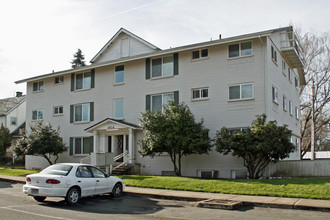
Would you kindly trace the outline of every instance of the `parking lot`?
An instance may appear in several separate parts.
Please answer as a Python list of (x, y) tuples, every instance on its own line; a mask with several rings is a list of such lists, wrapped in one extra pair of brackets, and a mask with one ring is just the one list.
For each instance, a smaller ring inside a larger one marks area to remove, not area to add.
[(110, 218), (115, 219), (244, 219), (324, 219), (329, 219), (330, 213), (326, 212), (298, 210), (284, 209), (278, 209), (251, 207), (247, 207), (234, 211), (201, 208), (195, 207), (194, 202), (167, 200), (144, 197), (139, 197), (126, 194), (122, 198), (115, 199), (108, 195), (104, 195), (81, 199), (78, 205), (74, 206), (69, 206), (65, 204), (64, 199), (60, 198), (47, 198), (45, 203), (41, 203), (37, 202), (31, 197), (26, 196), (22, 191), (22, 184), (0, 181), (0, 211), (1, 219), (34, 219), (99, 219), (103, 218), (108, 219)]

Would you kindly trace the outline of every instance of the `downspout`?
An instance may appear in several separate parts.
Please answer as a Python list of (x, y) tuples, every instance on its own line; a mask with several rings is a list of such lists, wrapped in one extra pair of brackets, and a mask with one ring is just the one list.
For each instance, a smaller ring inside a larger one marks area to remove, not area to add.
[(266, 57), (265, 57), (266, 55), (264, 47), (264, 44), (262, 39), (260, 35), (258, 37), (262, 45), (263, 51), (263, 55), (264, 63), (263, 61), (264, 75), (264, 110), (265, 112), (264, 112), (267, 116), (266, 112), (267, 113), (267, 96), (266, 87), (267, 89), (266, 84), (267, 80), (266, 79)]

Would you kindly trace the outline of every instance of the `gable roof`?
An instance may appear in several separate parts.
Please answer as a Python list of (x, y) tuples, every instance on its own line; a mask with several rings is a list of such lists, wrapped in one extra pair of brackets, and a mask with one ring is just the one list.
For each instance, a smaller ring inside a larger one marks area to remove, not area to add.
[[(95, 61), (107, 48), (115, 39), (119, 35), (122, 33), (128, 34), (138, 40), (143, 42), (156, 49), (156, 51), (145, 54), (141, 54), (137, 55), (99, 63), (95, 63), (74, 69), (70, 69), (56, 72), (54, 73), (50, 73), (29, 78), (20, 80), (15, 82), (16, 84), (38, 80), (77, 72), (80, 71), (84, 71), (106, 66), (113, 65), (120, 63), (137, 60), (158, 56), (160, 56), (172, 53), (176, 53), (191, 50), (199, 49), (204, 47), (220, 45), (232, 43), (241, 41), (270, 36), (272, 33), (284, 31), (288, 31), (288, 32), (293, 30), (293, 26), (285, 27), (258, 32), (252, 33), (214, 40), (192, 44), (163, 50), (160, 49), (151, 44), (123, 28), (120, 29), (110, 40), (98, 53), (91, 61)], [(304, 76), (303, 71), (298, 71), (299, 75), (299, 79), (302, 80), (300, 84), (305, 84), (305, 80)]]
[(110, 118), (107, 118), (103, 120), (85, 129), (84, 131), (91, 132), (94, 128), (99, 127), (110, 122), (122, 125), (122, 126), (134, 129), (140, 129), (140, 127), (139, 126), (132, 123), (125, 122), (124, 120), (118, 120)]
[(118, 32), (108, 41), (98, 53), (94, 56), (90, 62), (91, 63), (92, 63), (98, 59), (102, 54), (111, 44), (120, 34), (124, 33), (129, 36), (135, 39), (149, 47), (154, 50), (161, 50), (161, 49), (157, 47), (143, 39), (136, 35), (123, 28), (120, 28)]
[(25, 100), (25, 96), (20, 96), (22, 97), (14, 97), (3, 99), (0, 100), (0, 116), (5, 115), (8, 113), (19, 104), (24, 100)]

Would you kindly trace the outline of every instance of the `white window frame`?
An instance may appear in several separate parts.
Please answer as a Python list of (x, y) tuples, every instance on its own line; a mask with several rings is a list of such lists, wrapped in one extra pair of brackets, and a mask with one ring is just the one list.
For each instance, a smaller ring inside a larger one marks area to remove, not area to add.
[[(155, 79), (159, 78), (170, 77), (174, 76), (174, 56), (172, 55), (168, 56), (165, 56), (152, 59), (151, 60), (151, 66), (150, 64), (151, 72), (150, 70), (151, 74), (151, 79)], [(167, 75), (164, 75), (164, 60), (165, 58), (169, 58), (170, 56), (172, 59), (172, 70), (171, 74)], [(161, 59), (161, 75), (159, 76), (153, 76), (153, 61), (158, 59)]]
[[(74, 123), (85, 123), (90, 122), (90, 103), (81, 103), (83, 104), (79, 104), (73, 105), (73, 119)], [(77, 106), (81, 106), (81, 121), (77, 121), (76, 118), (76, 108)], [(84, 110), (84, 106), (88, 106), (88, 111), (87, 116), (88, 116), (87, 120), (84, 120), (84, 117), (83, 117), (86, 110)]]
[(287, 111), (287, 100), (285, 95), (283, 95), (283, 110), (286, 111)]
[[(198, 60), (207, 59), (208, 57), (208, 48), (204, 48), (206, 49), (193, 50), (192, 53), (192, 60), (194, 61)], [(202, 54), (203, 51), (207, 51), (207, 56), (202, 56), (203, 52)], [(194, 52), (195, 53), (198, 52), (198, 57), (195, 58), (194, 56)]]
[(296, 105), (295, 107), (295, 117), (298, 121), (299, 119), (299, 109)]
[(10, 117), (10, 125), (12, 125), (16, 126), (17, 124), (17, 117)]
[(277, 59), (278, 61), (277, 57), (277, 53), (276, 46), (275, 48), (272, 44), (271, 47), (271, 57), (273, 61), (277, 64)]
[(292, 117), (293, 113), (293, 105), (291, 100), (289, 100), (289, 113)]
[(173, 100), (171, 101), (174, 101), (174, 92), (169, 92), (171, 93), (167, 93), (155, 94), (151, 95), (150, 100), (151, 98), (150, 105), (151, 112), (156, 113), (154, 112), (158, 111), (158, 109), (154, 111), (153, 106), (153, 97), (157, 96), (161, 96), (161, 100), (162, 98), (161, 102), (162, 104), (161, 109), (162, 107), (161, 111), (162, 109), (161, 113), (162, 112), (164, 111), (164, 107), (168, 104), (166, 103), (164, 103), (164, 96), (167, 95), (171, 95), (173, 96)]
[[(90, 153), (91, 152), (87, 153), (84, 153), (84, 139), (90, 139), (90, 137), (73, 137), (73, 147), (72, 145), (73, 151), (73, 155), (89, 155)], [(80, 149), (81, 153), (76, 153), (76, 139), (80, 139), (81, 140)], [(91, 144), (91, 147), (93, 147), (93, 143), (89, 143)]]
[[(193, 101), (208, 100), (209, 98), (209, 88), (207, 87), (203, 87), (201, 88), (196, 88), (191, 90), (191, 100)], [(194, 92), (198, 92), (199, 96), (199, 97), (194, 98)], [(207, 96), (202, 96), (204, 95), (203, 90), (207, 90)]]
[(295, 76), (294, 75), (295, 83), (295, 88), (298, 89), (299, 89), (299, 82), (297, 77)]
[[(63, 106), (54, 106), (53, 109), (53, 116), (62, 116), (63, 115)], [(56, 110), (57, 108), (57, 112), (56, 114)], [(60, 112), (61, 110), (62, 112)]]
[[(250, 100), (254, 99), (254, 83), (244, 83), (240, 84), (236, 84), (230, 85), (228, 87), (228, 101), (237, 101), (246, 100)], [(242, 86), (246, 86), (244, 85), (252, 85), (252, 96), (247, 98), (242, 98)], [(236, 99), (230, 99), (230, 88), (232, 87), (236, 87), (234, 86), (239, 86), (240, 90), (240, 97)]]
[[(42, 81), (37, 81), (39, 82), (35, 82), (32, 84), (32, 88), (33, 92), (39, 92), (44, 91), (44, 82)], [(34, 86), (36, 84), (37, 86), (36, 91), (34, 87)]]
[[(253, 56), (253, 42), (251, 41), (245, 41), (243, 42), (237, 43), (228, 45), (228, 55), (227, 53), (228, 59), (233, 59), (242, 57), (246, 57)], [(242, 54), (242, 44), (246, 44), (244, 43), (251, 43), (251, 54), (243, 55)], [(229, 47), (233, 45), (239, 45), (238, 52), (239, 53), (238, 56), (230, 56), (230, 52)]]
[(286, 63), (283, 59), (282, 61), (282, 71), (283, 75), (285, 75), (286, 77), (287, 65)]
[[(75, 76), (75, 86), (74, 84), (75, 91), (79, 91), (91, 89), (92, 87), (91, 83), (92, 81), (92, 76), (91, 72), (84, 72), (82, 73), (76, 73)], [(82, 88), (77, 88), (77, 77), (78, 75), (82, 75)], [(88, 86), (85, 86), (85, 80), (87, 80), (87, 77), (85, 77), (85, 74), (90, 74), (89, 78), (90, 80), (89, 79), (90, 83), (89, 81)]]
[[(41, 109), (34, 109), (36, 110), (32, 110), (32, 121), (38, 121), (43, 120), (43, 110)], [(37, 113), (37, 117), (35, 118), (34, 119), (33, 115), (35, 111)]]
[[(54, 78), (54, 83), (55, 85), (59, 85), (64, 84), (64, 76), (58, 76)], [(57, 80), (58, 78), (58, 82), (56, 82)]]
[(273, 85), (272, 88), (272, 101), (277, 104), (278, 104), (278, 88), (277, 87)]
[[(120, 85), (124, 84), (125, 76), (125, 66), (123, 65), (118, 65), (114, 67), (114, 85)], [(118, 68), (116, 67), (120, 68), (118, 67), (123, 67), (122, 74), (124, 75), (122, 76), (123, 80), (121, 82), (117, 82), (117, 72), (122, 72), (120, 71), (115, 70)]]
[[(124, 99), (120, 98), (121, 99), (114, 99), (113, 102), (113, 117), (116, 119), (124, 119)], [(119, 113), (115, 110), (118, 108), (116, 108), (119, 103), (117, 102), (122, 101), (122, 111), (120, 116), (116, 115)]]

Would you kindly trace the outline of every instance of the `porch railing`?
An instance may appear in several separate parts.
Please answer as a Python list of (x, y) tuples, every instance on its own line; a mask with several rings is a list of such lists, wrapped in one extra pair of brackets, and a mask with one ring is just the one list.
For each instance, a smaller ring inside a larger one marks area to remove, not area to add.
[[(127, 151), (124, 151), (122, 154), (118, 155), (115, 157), (114, 158), (114, 162), (116, 162), (121, 159), (123, 158), (128, 154)], [(120, 163), (119, 165), (112, 167), (111, 171), (112, 170), (115, 170), (127, 164), (124, 162)]]
[(91, 155), (89, 155), (85, 157), (80, 160), (80, 163), (86, 164), (90, 164), (91, 162)]

